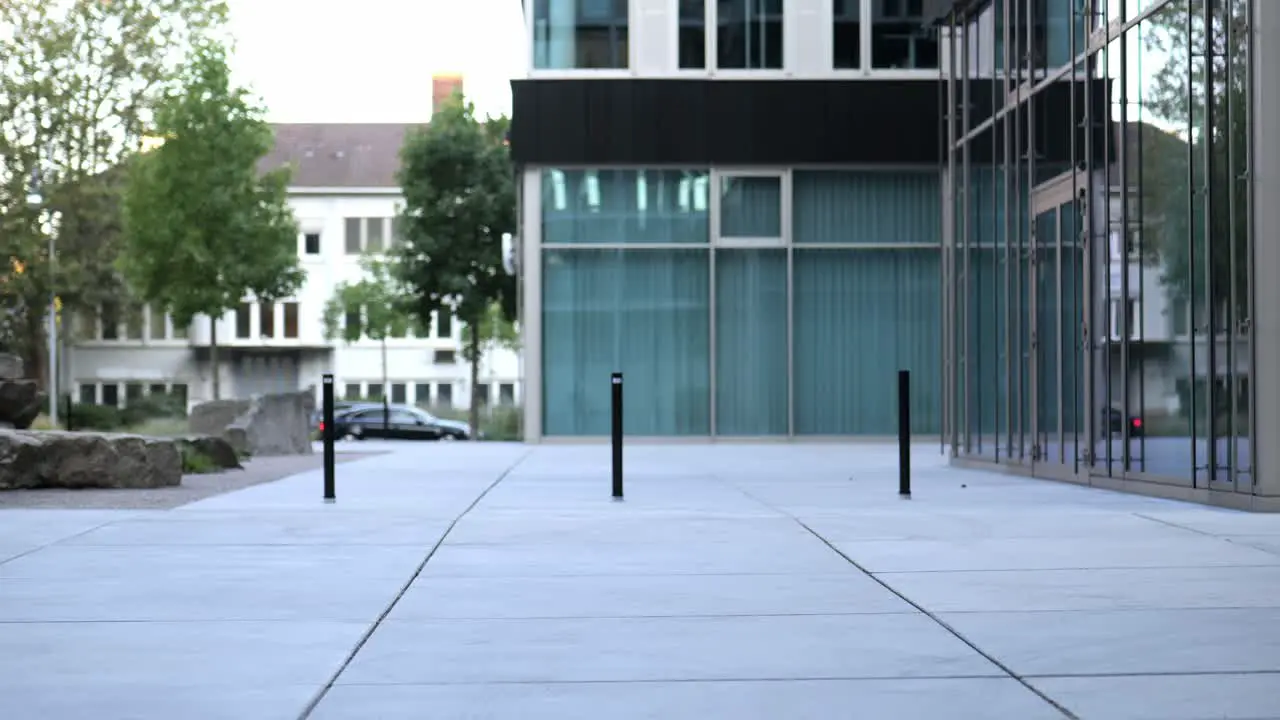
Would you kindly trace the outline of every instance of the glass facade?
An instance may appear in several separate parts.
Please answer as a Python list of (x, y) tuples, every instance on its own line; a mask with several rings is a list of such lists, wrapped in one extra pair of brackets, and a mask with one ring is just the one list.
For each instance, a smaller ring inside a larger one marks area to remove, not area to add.
[(890, 170), (545, 169), (540, 171), (541, 426), (544, 436), (603, 436), (609, 432), (609, 374), (621, 370), (626, 381), (625, 425), (629, 436), (759, 436), (890, 435), (896, 432), (896, 374), (901, 367), (914, 371), (913, 418), (918, 433), (939, 433), (941, 413), (941, 182), (936, 167)]
[(996, 0), (952, 17), (943, 61), (949, 120), (944, 121), (949, 150), (943, 171), (944, 439), (957, 457), (1021, 466), (1034, 474), (1082, 480), (1098, 477), (1253, 493), (1253, 287), (1252, 158), (1250, 0), (1121, 0), (1087, 3), (1070, 0)]

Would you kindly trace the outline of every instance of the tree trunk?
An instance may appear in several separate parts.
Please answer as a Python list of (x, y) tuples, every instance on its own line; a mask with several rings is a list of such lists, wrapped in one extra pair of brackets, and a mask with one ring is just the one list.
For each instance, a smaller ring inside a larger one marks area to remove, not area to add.
[(212, 369), (212, 399), (216, 401), (220, 399), (220, 371), (218, 349), (217, 326), (217, 319), (210, 315), (211, 328), (210, 355), (210, 361)]
[(389, 431), (389, 414), (390, 390), (388, 382), (387, 355), (387, 342), (385, 334), (381, 340), (382, 385), (382, 396), (381, 400), (383, 408), (383, 412), (382, 416), (384, 433)]
[(387, 346), (387, 340), (385, 336), (381, 339), (381, 355), (382, 385), (384, 398), (389, 397), (390, 390), (388, 369)]
[(470, 439), (475, 440), (479, 438), (479, 396), (476, 390), (479, 377), (479, 364), (481, 359), (479, 351), (480, 344), (479, 339), (479, 320), (468, 323), (470, 335), (469, 341), (470, 347), (470, 398), (469, 423), (471, 428)]

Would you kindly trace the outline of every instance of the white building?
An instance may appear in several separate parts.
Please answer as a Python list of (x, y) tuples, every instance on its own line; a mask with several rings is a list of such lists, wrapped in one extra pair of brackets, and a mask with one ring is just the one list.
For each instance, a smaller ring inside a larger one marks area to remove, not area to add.
[[(427, 337), (411, 336), (387, 340), (387, 386), (383, 387), (382, 343), (368, 339), (354, 343), (325, 339), (322, 318), (325, 306), (339, 284), (360, 279), (359, 255), (385, 249), (395, 242), (394, 223), (401, 201), (396, 180), (400, 147), (409, 124), (293, 124), (276, 126), (276, 149), (263, 161), (263, 167), (294, 166), (289, 198), (300, 226), (297, 249), (308, 278), (295, 296), (267, 306), (250, 301), (216, 321), (221, 398), (245, 397), (258, 393), (319, 387), (322, 373), (333, 372), (338, 397), (378, 397), (385, 391), (393, 402), (465, 408), (477, 390), (491, 404), (519, 403), (519, 353), (504, 349), (491, 349), (481, 363), (479, 384), (471, 388), (469, 367), (462, 357), (462, 325), (455, 318), (436, 317)], [(170, 392), (187, 397), (189, 404), (212, 399), (211, 321), (201, 316), (188, 328), (174, 326), (170, 317), (146, 308), (127, 313), (105, 307), (96, 316), (77, 317), (72, 344), (63, 351), (62, 381), (78, 401), (121, 405), (145, 393)]]

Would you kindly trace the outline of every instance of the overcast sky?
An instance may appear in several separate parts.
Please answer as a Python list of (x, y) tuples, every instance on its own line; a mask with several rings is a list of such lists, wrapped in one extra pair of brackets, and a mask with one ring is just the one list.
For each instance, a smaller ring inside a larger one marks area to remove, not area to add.
[(526, 57), (521, 0), (230, 0), (232, 30), (238, 42), (232, 64), (240, 79), (266, 100), (271, 122), (404, 122), (428, 119), (431, 112), (431, 74), (463, 73), (466, 93), (481, 114), (510, 113), (510, 78), (526, 75)]

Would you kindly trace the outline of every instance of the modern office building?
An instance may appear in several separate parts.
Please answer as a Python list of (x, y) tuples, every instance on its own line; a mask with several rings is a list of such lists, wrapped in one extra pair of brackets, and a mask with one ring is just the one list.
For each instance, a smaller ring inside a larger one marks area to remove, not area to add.
[(920, 2), (881, 3), (823, 0), (528, 0), (525, 5), (530, 41), (530, 77), (514, 82), (512, 146), (521, 177), (527, 432), (531, 439), (603, 436), (609, 432), (609, 374), (625, 373), (627, 433), (638, 437), (775, 438), (892, 434), (896, 424), (896, 370), (909, 367), (918, 379), (913, 401), (917, 432), (938, 434), (942, 417), (942, 204), (939, 33)]
[(531, 56), (529, 77), (514, 82), (513, 152), (520, 170), (528, 428), (531, 439), (600, 436), (608, 431), (609, 372), (625, 373), (628, 435), (803, 438), (888, 435), (896, 427), (895, 371), (913, 371), (912, 430), (937, 436), (958, 463), (1249, 507), (1266, 507), (1280, 492), (1280, 449), (1249, 442), (1256, 432), (1280, 433), (1280, 385), (1260, 368), (1280, 366), (1280, 305), (1265, 278), (1280, 265), (1279, 234), (1280, 208), (1265, 199), (1280, 170), (1280, 151), (1261, 129), (1279, 116), (1280, 51), (1266, 49), (1280, 34), (1280, 5), (1244, 0), (734, 0), (526, 0)]

